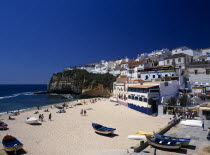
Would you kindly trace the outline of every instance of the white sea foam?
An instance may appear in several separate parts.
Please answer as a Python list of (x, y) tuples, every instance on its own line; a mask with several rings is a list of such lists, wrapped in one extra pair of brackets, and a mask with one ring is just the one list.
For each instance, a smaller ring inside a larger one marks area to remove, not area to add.
[(34, 95), (35, 92), (24, 92), (20, 93), (14, 94), (10, 96), (6, 96), (0, 97), (0, 99), (14, 98), (15, 97), (23, 95)]

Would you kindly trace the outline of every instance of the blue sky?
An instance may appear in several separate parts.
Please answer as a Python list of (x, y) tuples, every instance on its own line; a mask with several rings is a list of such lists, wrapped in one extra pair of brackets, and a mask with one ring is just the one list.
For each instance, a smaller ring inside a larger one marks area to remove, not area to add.
[(127, 56), (133, 59), (137, 54), (163, 48), (174, 48), (185, 45), (194, 49), (205, 48), (210, 47), (210, 1), (206, 0), (124, 0), (56, 0), (19, 0), (17, 1), (0, 1), (0, 51), (1, 55), (0, 68), (0, 84), (8, 84), (47, 83), (54, 72), (62, 71), (64, 67), (80, 65), (93, 62), (97, 62), (101, 60), (111, 60), (121, 58)]

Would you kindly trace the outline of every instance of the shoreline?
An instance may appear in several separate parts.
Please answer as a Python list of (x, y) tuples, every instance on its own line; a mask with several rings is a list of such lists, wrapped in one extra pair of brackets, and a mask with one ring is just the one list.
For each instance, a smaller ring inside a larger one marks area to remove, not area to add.
[[(139, 143), (138, 141), (128, 139), (127, 136), (141, 130), (150, 132), (159, 130), (163, 126), (168, 123), (169, 118), (157, 117), (152, 117), (138, 112), (121, 105), (117, 105), (106, 98), (100, 98), (101, 100), (94, 103), (90, 103), (90, 99), (85, 99), (86, 103), (79, 106), (73, 106), (79, 103), (84, 101), (84, 100), (69, 102), (67, 104), (74, 107), (66, 109), (66, 113), (56, 113), (60, 109), (53, 107), (42, 107), (38, 114), (34, 114), (36, 110), (25, 111), (16, 116), (12, 116), (16, 120), (8, 120), (8, 115), (1, 115), (0, 117), (8, 126), (9, 130), (3, 130), (1, 131), (0, 140), (7, 134), (11, 134), (20, 140), (24, 145), (23, 149), (30, 155), (42, 154), (49, 155), (53, 154), (57, 155), (62, 154), (77, 154), (84, 155), (97, 154), (100, 152), (105, 152), (121, 150), (121, 151), (126, 153), (127, 149)], [(97, 134), (94, 130), (91, 125), (92, 122), (98, 123), (110, 127), (116, 128), (116, 131), (113, 137), (109, 137)], [(39, 114), (44, 114), (44, 121), (39, 125), (31, 125), (24, 123), (27, 116), (38, 117)], [(83, 116), (80, 113), (81, 109), (85, 109), (88, 113)], [(5, 151), (3, 149), (1, 144), (0, 146), (0, 154), (4, 155)], [(52, 121), (48, 120), (49, 113), (52, 113)], [(48, 108), (50, 112), (45, 112), (43, 111)]]

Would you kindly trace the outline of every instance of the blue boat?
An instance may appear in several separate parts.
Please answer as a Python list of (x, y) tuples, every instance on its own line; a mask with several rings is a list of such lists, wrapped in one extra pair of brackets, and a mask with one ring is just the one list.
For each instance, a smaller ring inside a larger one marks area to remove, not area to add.
[(113, 128), (106, 127), (104, 126), (99, 124), (93, 123), (92, 124), (93, 129), (94, 127), (95, 132), (103, 134), (110, 134), (115, 133), (113, 132), (117, 129)]
[(154, 137), (158, 139), (162, 139), (170, 141), (174, 141), (181, 142), (181, 145), (185, 146), (189, 145), (189, 144), (191, 140), (192, 139), (186, 138), (181, 138), (166, 136), (158, 134), (157, 135), (154, 131), (153, 133)]
[(2, 142), (3, 146), (6, 151), (16, 151), (20, 150), (23, 146), (23, 145), (19, 140), (14, 137), (10, 135), (6, 135), (3, 139)]
[(164, 139), (160, 139), (153, 137), (145, 137), (147, 138), (147, 142), (150, 143), (148, 144), (154, 147), (157, 147), (163, 149), (171, 149), (175, 150), (176, 149), (180, 149), (181, 147), (181, 142), (173, 141), (166, 140)]

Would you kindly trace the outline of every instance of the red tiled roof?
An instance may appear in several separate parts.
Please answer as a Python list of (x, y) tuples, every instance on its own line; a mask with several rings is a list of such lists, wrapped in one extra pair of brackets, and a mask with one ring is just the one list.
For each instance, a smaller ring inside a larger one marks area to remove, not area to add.
[(135, 79), (137, 80), (133, 80), (136, 81), (145, 81), (141, 79)]
[(136, 61), (138, 62), (133, 62), (130, 64), (128, 65), (131, 66), (136, 66), (142, 64), (144, 64), (144, 61)]
[(120, 75), (120, 78), (127, 78), (127, 75)]
[(122, 70), (125, 70), (125, 68), (123, 67), (119, 68)]
[(128, 62), (121, 62), (121, 64), (128, 64)]
[(205, 48), (203, 49), (201, 50), (205, 50), (210, 49), (210, 48)]

